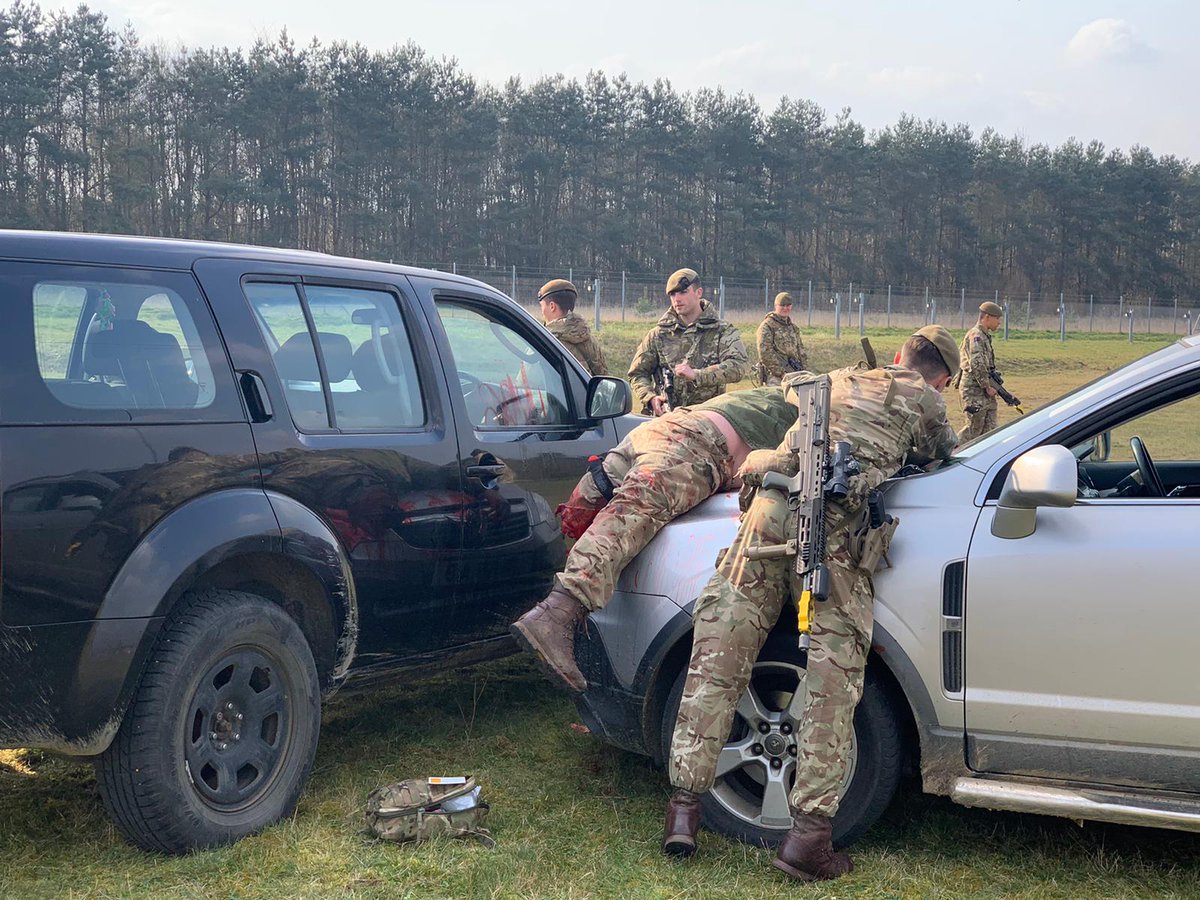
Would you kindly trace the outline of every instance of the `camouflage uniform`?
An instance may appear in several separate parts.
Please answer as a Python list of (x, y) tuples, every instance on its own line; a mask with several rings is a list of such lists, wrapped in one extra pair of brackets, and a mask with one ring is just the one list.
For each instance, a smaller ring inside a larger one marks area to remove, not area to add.
[(959, 442), (965, 442), (997, 428), (997, 397), (987, 395), (987, 388), (993, 387), (988, 373), (995, 367), (994, 352), (990, 332), (979, 323), (966, 332), (960, 347), (961, 376), (958, 386), (963, 409), (975, 409), (975, 413), (968, 413), (968, 424), (959, 432)]
[[(860, 566), (865, 494), (899, 468), (910, 450), (931, 457), (946, 457), (956, 442), (942, 399), (916, 372), (896, 366), (870, 370), (862, 366), (832, 372), (830, 440), (848, 440), (864, 472), (853, 479), (845, 506), (830, 503), (828, 513), (832, 525), (826, 544), (831, 589), (827, 600), (813, 605), (804, 713), (797, 732), (797, 778), (789, 800), (794, 813), (834, 816), (849, 751), (854, 707), (860, 699), (873, 622), (873, 580)], [(748, 560), (742, 552), (747, 546), (782, 543), (795, 534), (795, 522), (784, 494), (760, 490), (748, 509), (733, 546), (720, 558), (717, 571), (698, 600), (694, 612), (694, 643), (669, 759), (670, 781), (676, 787), (703, 794), (715, 780), (717, 758), (730, 733), (736, 707), (746, 689), (755, 659), (787, 600), (800, 596), (792, 558)], [(778, 450), (750, 455), (749, 468), (795, 474), (797, 461), (784, 442)], [(788, 384), (813, 377), (807, 373), (787, 379)]]
[(545, 323), (547, 328), (592, 375), (607, 375), (608, 371), (600, 345), (593, 337), (585, 320), (573, 310), (562, 317)]
[[(611, 500), (599, 512), (571, 549), (564, 571), (556, 577), (556, 586), (593, 611), (606, 606), (620, 572), (666, 523), (688, 511), (715, 492), (735, 486), (735, 475), (725, 437), (710, 419), (697, 413), (703, 407), (678, 409), (635, 428), (603, 461), (604, 472), (616, 487)], [(797, 413), (778, 390), (760, 388), (753, 391), (740, 391), (717, 401), (710, 410), (721, 413), (722, 405), (736, 402), (734, 398), (759, 393), (774, 394), (756, 421), (762, 428), (753, 432), (738, 427), (731, 409), (723, 416), (753, 450), (775, 446), (794, 422)], [(576, 491), (585, 500), (598, 506), (604, 503), (590, 473), (582, 478)]]
[(759, 357), (759, 376), (762, 383), (768, 385), (779, 385), (784, 375), (807, 369), (807, 358), (798, 327), (788, 318), (772, 312), (765, 316), (758, 328), (756, 340)]
[(697, 379), (691, 383), (681, 377), (675, 378), (676, 406), (695, 405), (723, 393), (727, 384), (739, 381), (748, 373), (748, 356), (737, 330), (734, 326), (717, 318), (710, 304), (702, 300), (700, 318), (690, 326), (683, 323), (673, 309), (667, 310), (638, 346), (628, 372), (634, 395), (634, 407), (645, 414), (651, 414), (650, 399), (657, 394), (654, 380), (659, 369), (687, 361), (697, 372)]

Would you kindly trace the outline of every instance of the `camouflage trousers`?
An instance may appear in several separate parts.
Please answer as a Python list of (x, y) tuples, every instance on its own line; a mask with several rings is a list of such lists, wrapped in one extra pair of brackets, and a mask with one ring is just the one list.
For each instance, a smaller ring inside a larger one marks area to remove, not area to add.
[(965, 393), (961, 397), (964, 411), (968, 408), (975, 409), (974, 413), (968, 413), (968, 424), (959, 432), (958, 439), (960, 443), (979, 437), (997, 428), (997, 416), (998, 404), (996, 398), (990, 397), (985, 394)]
[[(731, 733), (735, 714), (750, 681), (751, 670), (766, 639), (788, 600), (799, 596), (800, 584), (794, 573), (794, 558), (747, 560), (742, 552), (747, 547), (785, 542), (795, 527), (784, 496), (776, 491), (760, 491), (746, 514), (734, 544), (724, 555), (695, 607), (693, 648), (670, 752), (669, 775), (672, 786), (700, 793), (710, 790), (718, 774), (718, 758)], [(796, 779), (788, 800), (793, 812), (833, 817), (838, 807), (841, 784), (848, 764), (855, 707), (861, 697), (873, 623), (873, 584), (870, 575), (857, 567), (853, 531), (861, 518), (855, 515), (853, 524), (841, 524), (826, 541), (831, 590), (827, 601), (813, 604), (807, 673), (786, 708), (796, 727), (797, 760)]]
[[(605, 473), (617, 484), (612, 499), (598, 514), (569, 552), (564, 571), (556, 577), (556, 586), (576, 598), (590, 610), (600, 610), (608, 603), (620, 572), (668, 522), (699, 504), (732, 479), (731, 462), (725, 437), (709, 419), (688, 409), (679, 409), (636, 427), (604, 460)], [(594, 488), (590, 474), (583, 477), (578, 490), (585, 495)]]

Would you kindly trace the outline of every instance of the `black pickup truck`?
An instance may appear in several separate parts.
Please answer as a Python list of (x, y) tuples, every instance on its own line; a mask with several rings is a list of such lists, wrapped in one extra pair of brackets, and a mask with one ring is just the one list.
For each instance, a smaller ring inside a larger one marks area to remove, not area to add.
[(387, 677), (419, 663), (446, 665), (511, 651), (506, 625), (545, 594), (566, 553), (554, 514), (591, 456), (609, 449), (631, 427), (629, 387), (621, 379), (593, 378), (522, 308), (485, 284), (440, 272), (258, 247), (120, 237), (0, 231), (0, 359), (0, 748), (33, 747), (94, 760), (102, 798), (123, 833), (141, 847), (173, 853), (230, 842), (291, 813), (313, 763), (323, 699), (351, 677)]

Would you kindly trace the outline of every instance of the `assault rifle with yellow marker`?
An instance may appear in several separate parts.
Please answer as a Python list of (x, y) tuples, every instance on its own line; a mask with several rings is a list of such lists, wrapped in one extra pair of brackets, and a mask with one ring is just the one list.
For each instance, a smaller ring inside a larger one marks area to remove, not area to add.
[(789, 449), (797, 454), (798, 468), (796, 475), (790, 478), (776, 472), (765, 473), (760, 489), (776, 490), (788, 495), (788, 506), (796, 512), (796, 537), (785, 544), (750, 547), (743, 552), (747, 558), (756, 559), (795, 556), (795, 572), (800, 577), (802, 590), (797, 602), (801, 649), (808, 647), (812, 616), (812, 603), (826, 600), (829, 592), (829, 573), (825, 563), (827, 531), (827, 500), (842, 501), (849, 492), (849, 479), (860, 471), (852, 456), (850, 443), (843, 441), (830, 444), (829, 425), (831, 380), (827, 375), (793, 386), (799, 408), (798, 426), (789, 432)]

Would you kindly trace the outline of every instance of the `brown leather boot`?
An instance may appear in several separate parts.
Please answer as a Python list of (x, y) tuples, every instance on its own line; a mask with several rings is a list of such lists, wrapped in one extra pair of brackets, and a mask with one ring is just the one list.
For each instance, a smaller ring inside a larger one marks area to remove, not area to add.
[(573, 691), (583, 692), (588, 685), (574, 659), (574, 642), (575, 630), (588, 614), (588, 610), (572, 596), (555, 588), (546, 598), (510, 626), (510, 631), (523, 649), (535, 655), (552, 680), (560, 682)]
[(771, 864), (794, 879), (806, 882), (835, 879), (853, 871), (853, 864), (848, 854), (833, 851), (831, 821), (827, 816), (794, 814), (793, 823)]
[(696, 849), (696, 839), (700, 818), (700, 795), (684, 789), (677, 789), (668, 802), (662, 849), (664, 853), (671, 856), (687, 857), (693, 855)]

